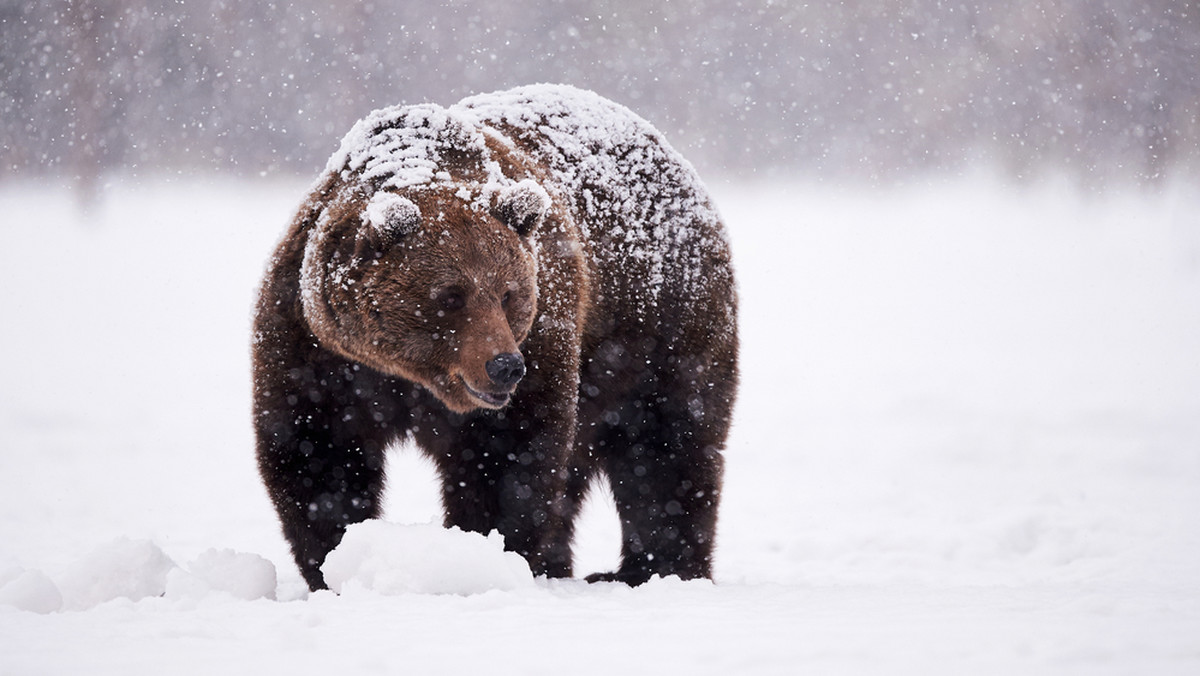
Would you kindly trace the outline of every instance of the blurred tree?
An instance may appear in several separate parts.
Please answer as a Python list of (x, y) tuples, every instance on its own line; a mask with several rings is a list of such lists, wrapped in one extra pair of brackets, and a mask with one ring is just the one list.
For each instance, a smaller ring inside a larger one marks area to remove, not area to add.
[(77, 198), (85, 208), (97, 200), (101, 174), (112, 162), (108, 156), (110, 136), (120, 131), (120, 125), (110, 115), (113, 93), (109, 87), (114, 70), (110, 61), (112, 47), (110, 33), (112, 22), (111, 8), (99, 3), (71, 0), (67, 4), (63, 17), (67, 43), (73, 47), (65, 65), (64, 104), (69, 113), (68, 128), (70, 132), (68, 169), (75, 184)]

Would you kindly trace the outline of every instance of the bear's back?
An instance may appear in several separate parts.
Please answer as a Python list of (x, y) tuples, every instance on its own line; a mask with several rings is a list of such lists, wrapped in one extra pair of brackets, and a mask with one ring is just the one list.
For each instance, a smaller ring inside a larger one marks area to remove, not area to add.
[(560, 196), (568, 202), (591, 251), (593, 275), (609, 307), (637, 315), (640, 320), (661, 315), (660, 308), (711, 294), (714, 285), (724, 294), (732, 292), (728, 246), (721, 221), (694, 169), (653, 126), (623, 106), (590, 92), (563, 85), (535, 85), (463, 99), (455, 108), (475, 116), (480, 124), (500, 131), (546, 168)]

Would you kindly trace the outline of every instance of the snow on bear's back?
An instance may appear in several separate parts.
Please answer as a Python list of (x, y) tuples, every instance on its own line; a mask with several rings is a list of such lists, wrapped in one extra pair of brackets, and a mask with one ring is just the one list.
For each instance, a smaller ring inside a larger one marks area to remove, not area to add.
[(592, 219), (620, 214), (626, 220), (642, 221), (660, 226), (681, 213), (702, 215), (705, 221), (717, 221), (700, 180), (688, 162), (673, 149), (652, 125), (625, 107), (591, 92), (566, 85), (542, 84), (468, 97), (452, 108), (472, 112), (483, 125), (496, 127), (514, 136), (550, 168), (554, 179), (576, 198), (578, 213), (584, 216), (584, 228)]
[(649, 281), (629, 290), (627, 304), (648, 310), (660, 304), (664, 291), (678, 301), (702, 294), (711, 275), (724, 273), (710, 269), (712, 261), (728, 259), (728, 243), (719, 217), (694, 169), (651, 124), (626, 108), (591, 92), (564, 85), (542, 84), (466, 98), (451, 109), (475, 115), (479, 124), (497, 129), (544, 165), (560, 193), (570, 204), (585, 238), (590, 241), (600, 270), (615, 275), (603, 283), (620, 286), (631, 277)]
[(388, 107), (371, 112), (353, 127), (327, 164), (327, 173), (339, 174), (346, 184), (367, 184), (369, 190), (417, 191), (445, 186), (457, 187), (456, 195), (476, 211), (486, 211), (496, 193), (520, 179), (488, 149), (488, 135), (526, 154), (546, 171), (546, 188), (568, 205), (603, 277), (598, 281), (640, 314), (651, 311), (667, 298), (683, 302), (705, 293), (713, 276), (728, 275), (715, 261), (728, 260), (728, 244), (721, 222), (692, 166), (674, 150), (652, 125), (624, 107), (591, 92), (564, 85), (532, 85), (468, 98), (450, 107), (428, 104)]

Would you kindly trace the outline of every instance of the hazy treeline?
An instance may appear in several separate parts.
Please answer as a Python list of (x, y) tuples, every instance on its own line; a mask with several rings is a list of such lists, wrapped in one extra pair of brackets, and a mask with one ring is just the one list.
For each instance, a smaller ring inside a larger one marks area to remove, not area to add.
[(0, 0), (0, 175), (63, 175), (87, 184), (108, 173), (143, 175), (163, 171), (316, 172), (352, 123), (372, 108), (400, 102), (452, 102), (467, 94), (538, 81), (575, 83), (627, 104), (659, 126), (703, 171), (743, 175), (780, 173), (887, 178), (918, 170), (955, 170), (979, 161), (996, 163), (1018, 176), (1060, 167), (1085, 179), (1154, 179), (1200, 166), (1200, 7), (1190, 0), (891, 0), (827, 3), (757, 0), (644, 3), (640, 0), (452, 0), (441, 3), (389, 0), (362, 3), (98, 0), (86, 2)]

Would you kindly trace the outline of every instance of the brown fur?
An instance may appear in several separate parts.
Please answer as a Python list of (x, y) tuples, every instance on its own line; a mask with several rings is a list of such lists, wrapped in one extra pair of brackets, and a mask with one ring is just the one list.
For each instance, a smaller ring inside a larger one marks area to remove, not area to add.
[[(254, 394), (259, 467), (304, 577), (314, 590), (325, 586), (319, 567), (349, 524), (378, 516), (386, 446), (408, 435), (438, 465), (446, 524), (481, 532), (500, 530), (508, 548), (524, 555), (537, 575), (570, 576), (572, 524), (589, 483), (598, 472), (609, 476), (623, 525), (622, 565), (615, 573), (590, 577), (640, 583), (652, 575), (709, 576), (725, 441), (736, 387), (736, 303), (728, 253), (720, 228), (688, 213), (671, 216), (684, 235), (663, 251), (664, 278), (651, 290), (637, 260), (621, 260), (619, 218), (586, 213), (572, 187), (554, 179), (544, 140), (494, 119), (482, 130), (486, 150), (454, 138), (437, 158), (450, 180), (397, 189), (346, 162), (332, 168), (306, 200), (273, 257), (263, 283), (255, 319)], [(419, 224), (372, 228), (363, 215), (372, 197), (384, 190), (410, 201), (420, 212)], [(484, 180), (485, 158), (511, 182), (533, 181), (500, 191)], [(665, 157), (663, 171), (691, 171)], [(494, 376), (501, 361), (512, 368), (507, 378)]]

